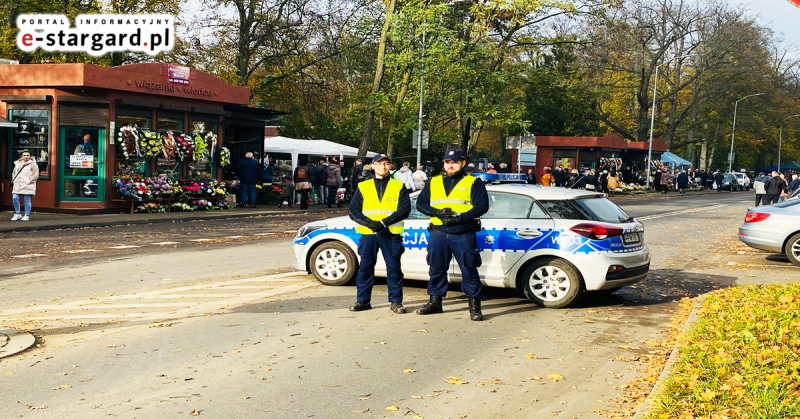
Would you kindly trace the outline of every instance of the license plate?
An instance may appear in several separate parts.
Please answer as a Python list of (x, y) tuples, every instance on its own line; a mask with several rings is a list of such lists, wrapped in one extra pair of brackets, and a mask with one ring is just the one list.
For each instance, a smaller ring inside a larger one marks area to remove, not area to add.
[(632, 244), (639, 243), (641, 240), (639, 234), (640, 233), (629, 233), (623, 235), (623, 243), (626, 244)]

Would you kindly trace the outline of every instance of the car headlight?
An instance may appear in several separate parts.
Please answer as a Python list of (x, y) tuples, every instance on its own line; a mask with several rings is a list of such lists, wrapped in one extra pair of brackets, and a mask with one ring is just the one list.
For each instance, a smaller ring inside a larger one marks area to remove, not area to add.
[(300, 238), (304, 237), (310, 233), (317, 230), (322, 229), (327, 227), (327, 225), (323, 223), (311, 223), (303, 226), (298, 230), (296, 237)]

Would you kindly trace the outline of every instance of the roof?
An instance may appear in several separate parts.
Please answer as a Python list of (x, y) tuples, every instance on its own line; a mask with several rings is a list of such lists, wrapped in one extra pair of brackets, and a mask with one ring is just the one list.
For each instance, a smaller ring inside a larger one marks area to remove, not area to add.
[[(536, 145), (548, 147), (588, 147), (607, 148), (623, 150), (648, 150), (649, 146), (649, 142), (629, 141), (616, 134), (609, 134), (602, 137), (582, 137), (560, 136), (536, 136)], [(669, 150), (667, 145), (659, 139), (654, 138), (652, 148), (654, 152), (661, 152)]]
[(681, 166), (692, 166), (691, 162), (680, 157), (672, 153), (667, 151), (661, 155), (661, 161), (665, 163), (670, 163), (674, 165)]
[[(350, 157), (359, 157), (357, 148), (337, 143), (331, 141), (318, 139), (317, 140), (296, 139), (280, 136), (264, 138), (264, 152), (274, 153), (278, 152), (319, 155), (338, 155)], [(367, 157), (373, 157), (376, 153), (367, 151)]]
[(554, 200), (577, 199), (583, 197), (602, 197), (603, 194), (581, 190), (553, 187), (547, 187), (539, 185), (519, 184), (498, 184), (500, 185), (487, 184), (486, 186), (489, 191), (514, 193), (521, 194), (526, 194), (531, 196), (538, 200)]
[(7, 119), (1, 116), (0, 117), (0, 128), (8, 127), (9, 128), (17, 128), (18, 124), (15, 122), (11, 122)]

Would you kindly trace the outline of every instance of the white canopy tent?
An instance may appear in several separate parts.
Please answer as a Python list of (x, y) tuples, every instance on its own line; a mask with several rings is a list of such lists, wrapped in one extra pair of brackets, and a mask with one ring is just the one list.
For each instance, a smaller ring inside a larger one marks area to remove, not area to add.
[[(318, 156), (337, 156), (341, 159), (345, 157), (359, 157), (357, 148), (344, 145), (325, 140), (310, 140), (296, 139), (279, 136), (264, 138), (264, 154), (285, 153), (290, 154), (293, 168), (298, 166), (299, 155), (304, 154)], [(367, 158), (373, 157), (377, 153), (371, 152), (367, 152)]]

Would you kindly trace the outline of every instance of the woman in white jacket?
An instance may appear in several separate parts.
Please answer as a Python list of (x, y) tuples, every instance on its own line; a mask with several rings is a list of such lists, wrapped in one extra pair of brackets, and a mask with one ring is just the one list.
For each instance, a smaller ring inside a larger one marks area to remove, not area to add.
[[(39, 171), (37, 163), (32, 159), (29, 150), (23, 150), (20, 159), (14, 162), (14, 168), (12, 172), (12, 180), (13, 187), (12, 192), (12, 196), (15, 214), (11, 219), (13, 221), (21, 220), (28, 221), (31, 208), (31, 198), (35, 195), (36, 189), (36, 182), (39, 176)], [(24, 206), (25, 212), (23, 217), (20, 212), (20, 196), (24, 197)]]

